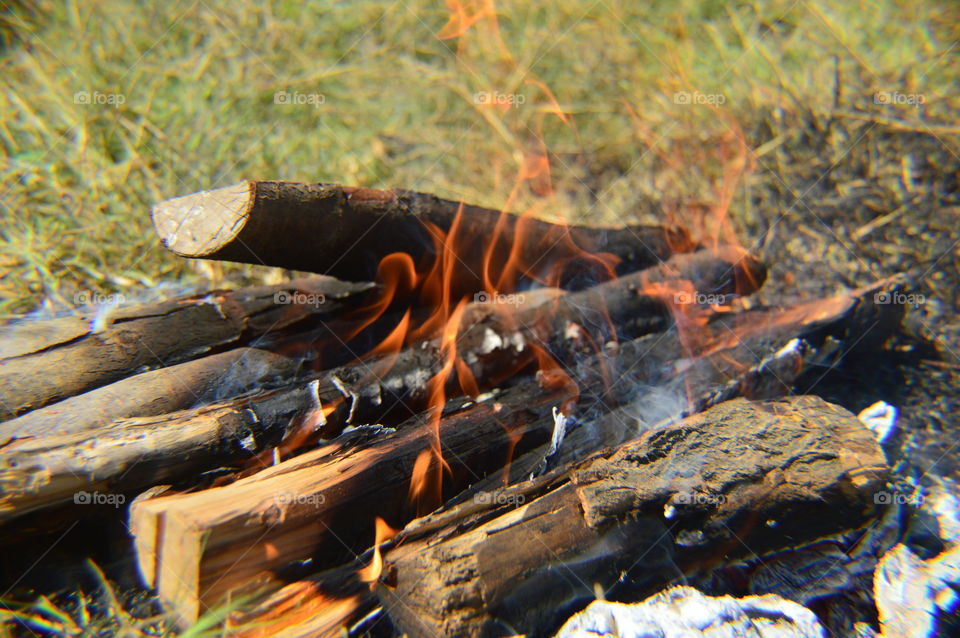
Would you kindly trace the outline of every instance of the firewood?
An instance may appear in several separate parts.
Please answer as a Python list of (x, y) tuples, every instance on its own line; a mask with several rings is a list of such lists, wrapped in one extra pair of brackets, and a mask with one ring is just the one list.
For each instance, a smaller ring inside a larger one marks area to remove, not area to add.
[[(438, 432), (424, 417), (366, 446), (335, 441), (233, 483), (193, 493), (166, 495), (132, 504), (130, 517), (142, 576), (181, 619), (188, 622), (227, 597), (284, 584), (276, 571), (298, 561), (312, 558), (318, 567), (333, 566), (372, 545), (375, 515), (397, 525), (418, 514), (417, 504), (408, 501), (414, 466), (428, 460), (428, 478), (443, 474), (441, 494), (425, 488), (420, 514), (434, 508), (445, 494), (448, 498), (475, 480), (506, 465), (513, 454), (520, 454), (549, 440), (553, 427), (551, 409), (570, 397), (570, 390), (546, 391), (535, 384), (526, 384), (510, 390), (497, 399), (480, 403), (440, 420)], [(430, 448), (439, 439), (445, 466), (428, 454)]]
[[(271, 571), (311, 557), (319, 566), (334, 564), (345, 555), (342, 539), (356, 552), (372, 543), (373, 515), (380, 515), (397, 525), (415, 511), (405, 503), (413, 462), (433, 440), (421, 417), (404, 424), (398, 433), (377, 441), (372, 447), (342, 452), (343, 443), (335, 442), (225, 487), (184, 495), (167, 496), (135, 504), (132, 514), (141, 572), (185, 620), (228, 592), (263, 585), (278, 587), (283, 581)], [(743, 327), (732, 317), (718, 316), (714, 330), (719, 337), (706, 354), (693, 360), (704, 370), (727, 370), (727, 376), (697, 375), (690, 403), (685, 398), (686, 384), (673, 363), (688, 355), (675, 329), (619, 345), (614, 363), (607, 353), (596, 356), (592, 365), (609, 364), (607, 374), (587, 373), (581, 381), (579, 402), (585, 419), (625, 401), (630, 405), (602, 416), (595, 426), (584, 425), (573, 431), (563, 444), (560, 463), (579, 459), (602, 446), (618, 443), (640, 432), (637, 414), (643, 394), (611, 390), (611, 386), (650, 387), (651, 399), (673, 379), (671, 390), (680, 398), (677, 415), (691, 403), (706, 407), (739, 391), (756, 391), (770, 380), (770, 392), (784, 392), (792, 379), (810, 366), (825, 365), (815, 351), (826, 343), (861, 342), (862, 332), (877, 325), (873, 312), (893, 306), (872, 306), (873, 295), (859, 290), (849, 295), (792, 309), (751, 311)], [(461, 463), (486, 445), (497, 450), (480, 463), (468, 461), (475, 474), (465, 482), (446, 476), (444, 485), (454, 491), (473, 483), (501, 484), (528, 475), (541, 463), (555, 422), (549, 409), (571, 399), (570, 389), (550, 393), (528, 383), (506, 390), (501, 396), (441, 420), (440, 439), (454, 469), (462, 473)], [(506, 429), (524, 424), (522, 439), (509, 444)], [(618, 383), (620, 376), (639, 362), (645, 372)], [(812, 354), (799, 347), (780, 352), (785, 342), (808, 341)], [(278, 492), (288, 496), (282, 504), (270, 501)], [(231, 564), (245, 551), (244, 566)], [(516, 460), (507, 469), (499, 470), (511, 456)], [(727, 336), (739, 328), (736, 340)]]
[(0, 419), (7, 419), (17, 415), (113, 382), (138, 372), (167, 366), (244, 344), (261, 335), (294, 325), (310, 317), (327, 318), (362, 305), (373, 284), (349, 283), (318, 276), (271, 286), (261, 286), (231, 291), (216, 291), (204, 295), (128, 308), (119, 308), (102, 317), (64, 320), (55, 320), (53, 325), (43, 322), (21, 322), (5, 327), (0, 338), (4, 357), (0, 362)]
[[(476, 483), (456, 497), (454, 505), (527, 478), (534, 472), (543, 472), (575, 463), (598, 449), (615, 446), (653, 428), (667, 425), (741, 395), (754, 400), (778, 398), (795, 390), (794, 384), (810, 373), (820, 377), (856, 347), (885, 340), (896, 330), (903, 315), (902, 306), (875, 303), (877, 291), (893, 292), (899, 283), (895, 278), (829, 298), (781, 309), (757, 309), (733, 315), (715, 315), (702, 332), (715, 335), (693, 352), (684, 344), (676, 325), (665, 333), (654, 333), (617, 346), (606, 353), (590, 367), (579, 367), (581, 391), (574, 420), (559, 451), (543, 466), (549, 445), (544, 445), (514, 459), (503, 475), (492, 475)], [(439, 528), (445, 524), (444, 514), (437, 513), (429, 518)], [(511, 498), (488, 493), (487, 499)]]
[[(565, 364), (594, 353), (590, 350), (611, 340), (629, 340), (648, 333), (664, 331), (671, 325), (670, 300), (653, 291), (659, 286), (688, 285), (690, 289), (717, 296), (751, 293), (761, 285), (767, 273), (763, 263), (728, 246), (694, 253), (675, 255), (664, 264), (615, 279), (578, 292), (549, 296), (539, 304), (530, 304), (516, 309), (483, 302), (469, 304), (464, 312), (456, 342), (457, 355), (481, 390), (493, 388), (536, 362), (537, 348)], [(328, 370), (319, 376), (319, 395), (323, 404), (330, 407), (319, 433), (326, 437), (335, 436), (345, 425), (380, 422), (393, 409), (405, 416), (424, 408), (428, 393), (428, 382), (444, 365), (439, 338), (428, 342), (414, 344), (400, 352)], [(453, 375), (447, 387), (449, 393), (461, 392), (462, 377)]]
[(243, 347), (179, 364), (134, 375), (110, 384), (33, 411), (0, 424), (0, 442), (74, 434), (107, 426), (120, 419), (161, 415), (216, 402), (263, 388), (275, 381), (295, 378), (300, 368), (300, 363), (286, 357), (263, 350)]
[(884, 455), (871, 433), (850, 412), (814, 397), (808, 396), (756, 403), (745, 399), (731, 400), (665, 428), (656, 429), (565, 472), (513, 488), (516, 499), (491, 500), (485, 512), (473, 512), (421, 537), (417, 531), (429, 527), (428, 521), (413, 524), (398, 537), (386, 557), (377, 591), (399, 631), (411, 636), (444, 636), (547, 635), (562, 619), (557, 613), (581, 607), (595, 597), (595, 586), (607, 591), (623, 580), (632, 590), (656, 590), (683, 573), (718, 557), (780, 547), (860, 523), (875, 512), (873, 494), (883, 486), (889, 472)]
[(436, 231), (448, 236), (456, 227), (458, 271), (461, 276), (454, 283), (456, 296), (482, 291), (485, 264), (503, 264), (511, 259), (528, 267), (529, 275), (542, 275), (555, 264), (567, 264), (570, 277), (576, 273), (575, 263), (588, 267), (597, 261), (586, 254), (610, 253), (618, 259), (617, 272), (621, 274), (652, 266), (676, 253), (693, 250), (696, 246), (685, 231), (677, 227), (633, 226), (622, 228), (598, 228), (558, 224), (460, 203), (413, 191), (343, 187), (339, 185), (268, 181), (246, 181), (234, 185), (164, 201), (153, 208), (152, 217), (156, 231), (167, 248), (181, 256), (276, 266), (358, 280), (372, 279), (382, 258), (401, 249), (411, 255), (414, 263), (436, 255)]
[(22, 436), (0, 447), (0, 524), (34, 511), (73, 502), (82, 493), (130, 494), (158, 483), (180, 481), (221, 465), (252, 458), (260, 451), (279, 444), (291, 425), (318, 408), (315, 389), (308, 385), (301, 388), (233, 399), (227, 402), (169, 414), (117, 420), (96, 428), (33, 437)]
[[(341, 539), (347, 539), (355, 552), (372, 543), (373, 514), (401, 523), (417, 512), (405, 503), (414, 464), (435, 437), (418, 416), (395, 433), (369, 447), (341, 453), (342, 443), (334, 442), (227, 486), (190, 494), (166, 496), (134, 504), (131, 515), (142, 576), (186, 622), (222, 597), (253, 588), (283, 584), (269, 572), (310, 556), (321, 564), (332, 564), (345, 554)], [(550, 409), (579, 395), (605, 393), (603, 375), (587, 376), (584, 387), (548, 391), (529, 383), (510, 388), (496, 398), (441, 419), (438, 438), (454, 475), (444, 477), (443, 485), (453, 493), (508, 464), (510, 459), (547, 442), (556, 423)], [(627, 369), (649, 354), (648, 348), (624, 344), (618, 354)], [(595, 450), (596, 441), (587, 438), (580, 452)], [(232, 558), (246, 552), (243, 566), (232, 564)], [(278, 492), (289, 496), (288, 502), (276, 503)], [(681, 355), (677, 344), (671, 356)]]

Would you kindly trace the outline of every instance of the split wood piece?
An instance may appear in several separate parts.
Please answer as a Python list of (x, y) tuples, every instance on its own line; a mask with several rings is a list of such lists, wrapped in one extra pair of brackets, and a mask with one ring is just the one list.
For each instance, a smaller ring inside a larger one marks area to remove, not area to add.
[[(475, 405), (440, 420), (438, 433), (425, 417), (367, 446), (346, 446), (339, 440), (222, 487), (138, 501), (131, 506), (131, 521), (142, 577), (182, 621), (190, 622), (226, 598), (285, 584), (278, 571), (311, 557), (318, 568), (333, 566), (372, 545), (376, 515), (396, 526), (435, 506), (486, 474), (497, 471), (513, 458), (549, 440), (554, 422), (550, 409), (572, 396), (566, 392), (549, 392), (532, 383), (511, 389), (496, 399)], [(439, 436), (446, 465), (442, 469), (443, 496), (434, 492), (441, 467), (427, 452)], [(422, 498), (411, 503), (411, 480), (416, 465), (425, 471)]]
[[(428, 518), (414, 523), (398, 537), (386, 557), (377, 592), (399, 631), (410, 636), (466, 637), (547, 634), (567, 615), (595, 597), (595, 585), (606, 591), (622, 580), (635, 590), (655, 590), (686, 571), (698, 569), (727, 556), (788, 546), (860, 523), (875, 512), (874, 494), (883, 487), (889, 472), (884, 455), (872, 434), (850, 412), (808, 395), (761, 403), (736, 398), (668, 427), (647, 432), (639, 438), (568, 470), (513, 488), (518, 498), (493, 501), (481, 515), (473, 511), (439, 531), (431, 530)], [(418, 528), (431, 531), (419, 538)]]
[(84, 506), (84, 493), (129, 494), (163, 482), (176, 483), (226, 464), (252, 458), (256, 453), (278, 444), (301, 415), (318, 410), (315, 387), (307, 386), (293, 390), (234, 399), (227, 403), (157, 416), (117, 420), (104, 427), (70, 433), (18, 439), (0, 448), (0, 524), (29, 513), (74, 502)]
[(261, 286), (229, 291), (219, 291), (187, 298), (130, 308), (116, 308), (104, 318), (88, 317), (56, 321), (53, 326), (44, 322), (20, 322), (4, 327), (0, 339), (5, 356), (0, 362), (0, 419), (7, 419), (17, 415), (113, 382), (138, 372), (171, 365), (249, 342), (252, 338), (289, 327), (309, 317), (334, 316), (367, 303), (372, 284), (342, 282), (329, 277), (317, 276), (271, 286)]
[(487, 244), (500, 237), (490, 252), (490, 264), (506, 264), (512, 257), (539, 274), (558, 264), (584, 259), (585, 254), (610, 253), (620, 259), (619, 274), (655, 265), (675, 253), (691, 251), (696, 247), (686, 232), (676, 227), (634, 226), (623, 228), (595, 228), (558, 224), (451, 201), (413, 191), (342, 187), (334, 184), (269, 181), (245, 181), (234, 185), (163, 201), (152, 209), (152, 219), (157, 232), (166, 247), (181, 256), (274, 266), (326, 274), (352, 280), (370, 280), (382, 258), (399, 250), (409, 253), (416, 263), (437, 254), (429, 224), (446, 234), (458, 223), (456, 244), (459, 267), (456, 296), (482, 291)]
[[(597, 345), (612, 340), (627, 340), (668, 328), (672, 320), (664, 294), (673, 299), (672, 287), (721, 295), (753, 293), (765, 280), (766, 270), (761, 262), (729, 246), (672, 256), (665, 264), (618, 278), (578, 292), (549, 296), (540, 304), (513, 308), (489, 303), (472, 303), (465, 310), (456, 342), (456, 352), (482, 390), (496, 387), (536, 361), (535, 346), (548, 352), (565, 365), (591, 358)], [(380, 423), (394, 409), (404, 416), (426, 408), (429, 381), (444, 365), (439, 340), (412, 345), (396, 354), (352, 364), (327, 371), (320, 376), (319, 395), (324, 406), (337, 406), (327, 413), (319, 435), (333, 437), (347, 424)], [(449, 393), (461, 392), (462, 377), (452, 375), (448, 388)]]
[(120, 419), (161, 415), (217, 402), (247, 393), (296, 376), (301, 363), (280, 355), (254, 348), (238, 348), (229, 351), (135, 375), (28, 413), (0, 424), (0, 456), (9, 450), (11, 441), (73, 434), (105, 427)]

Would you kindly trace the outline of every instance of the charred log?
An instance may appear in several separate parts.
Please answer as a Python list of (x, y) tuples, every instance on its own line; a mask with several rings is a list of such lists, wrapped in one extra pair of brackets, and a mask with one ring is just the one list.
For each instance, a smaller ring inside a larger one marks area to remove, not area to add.
[(888, 470), (883, 453), (869, 431), (852, 414), (812, 396), (757, 403), (741, 399), (726, 402), (671, 426), (651, 431), (615, 450), (534, 482), (510, 488), (481, 512), (469, 511), (462, 517), (445, 512), (446, 526), (436, 531), (427, 516), (404, 531), (389, 552), (377, 591), (399, 629), (410, 636), (469, 636), (544, 635), (561, 620), (556, 611), (581, 606), (596, 596), (595, 585), (608, 592), (621, 576), (634, 590), (656, 589), (683, 572), (723, 556), (781, 546), (857, 524), (874, 513), (874, 492), (883, 486)]

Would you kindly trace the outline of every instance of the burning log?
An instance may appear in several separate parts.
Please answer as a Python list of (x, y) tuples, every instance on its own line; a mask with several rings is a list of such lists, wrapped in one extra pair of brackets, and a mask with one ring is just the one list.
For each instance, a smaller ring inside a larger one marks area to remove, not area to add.
[(140, 371), (167, 366), (247, 343), (255, 337), (291, 326), (311, 317), (329, 317), (358, 306), (372, 288), (372, 284), (346, 283), (327, 277), (318, 276), (275, 285), (220, 292), (131, 308), (118, 308), (101, 317), (59, 319), (51, 322), (21, 323), (6, 327), (0, 339), (3, 357), (0, 361), (0, 418), (6, 419), (113, 382)]
[(728, 401), (674, 425), (648, 432), (639, 438), (564, 471), (507, 490), (480, 513), (471, 507), (463, 518), (446, 512), (444, 528), (437, 531), (428, 517), (407, 527), (387, 554), (377, 591), (399, 630), (412, 636), (548, 635), (561, 619), (557, 610), (574, 610), (595, 597), (595, 584), (606, 592), (622, 580), (635, 590), (660, 589), (680, 573), (729, 555), (781, 546), (860, 523), (874, 512), (874, 493), (883, 486), (888, 470), (883, 453), (869, 431), (848, 411), (810, 396), (758, 403), (742, 399)]
[[(370, 546), (373, 511), (394, 522), (406, 521), (415, 511), (405, 504), (410, 477), (431, 441), (439, 441), (452, 468), (445, 471), (444, 494), (450, 496), (471, 483), (513, 481), (538, 467), (549, 454), (548, 442), (558, 424), (549, 409), (579, 397), (585, 413), (607, 410), (624, 401), (632, 405), (603, 416), (596, 427), (582, 426), (564, 441), (560, 460), (578, 460), (603, 445), (618, 443), (643, 429), (635, 416), (639, 397), (625, 392), (610, 392), (610, 378), (596, 372), (583, 376), (580, 387), (546, 391), (530, 383), (513, 386), (498, 397), (441, 419), (435, 435), (420, 416), (367, 448), (341, 453), (342, 443), (335, 442), (225, 487), (192, 494), (166, 496), (134, 504), (132, 515), (142, 575), (181, 616), (187, 620), (234, 589), (283, 584), (275, 572), (295, 562), (312, 558), (320, 566), (334, 564), (346, 556), (340, 539), (349, 539), (352, 552)], [(873, 298), (864, 294), (828, 305), (836, 310), (830, 326), (827, 312), (794, 312), (796, 321), (789, 325), (779, 313), (757, 311), (751, 318), (758, 322), (757, 335), (742, 334), (727, 350), (714, 349), (701, 365), (705, 369), (730, 367), (727, 355), (782, 346), (771, 326), (792, 332), (790, 338), (830, 327), (829, 332), (857, 341), (856, 324), (850, 312)], [(699, 394), (692, 403), (707, 405), (720, 386), (760, 388), (759, 380), (775, 377), (771, 392), (786, 390), (784, 385), (805, 369), (805, 353), (798, 349), (736, 368), (722, 379), (704, 377), (690, 389)], [(609, 370), (613, 378), (643, 362), (649, 384), (659, 385), (672, 376), (680, 379), (673, 390), (683, 395), (684, 383), (672, 363), (685, 355), (676, 333), (650, 336), (620, 345), (616, 365)], [(607, 355), (598, 355), (587, 369), (598, 367)], [(244, 567), (234, 565), (235, 556), (246, 555)], [(501, 473), (496, 472), (515, 457), (513, 465)], [(442, 495), (436, 493), (431, 502), (438, 505)], [(427, 456), (435, 472), (441, 467)], [(276, 503), (276, 494), (285, 494), (283, 502)], [(727, 336), (729, 327), (718, 331)]]
[[(358, 280), (370, 280), (383, 257), (402, 249), (417, 263), (436, 250), (437, 231), (471, 238), (458, 254), (465, 279), (458, 284), (457, 296), (485, 290), (483, 278), (490, 264), (504, 264), (513, 258), (537, 270), (560, 263), (582, 260), (585, 256), (611, 252), (619, 261), (619, 274), (655, 265), (675, 253), (689, 251), (696, 247), (685, 230), (669, 227), (635, 226), (617, 229), (559, 225), (409, 191), (343, 187), (339, 185), (268, 181), (247, 181), (227, 187), (196, 193), (159, 203), (151, 212), (155, 228), (166, 247), (181, 256), (276, 266)], [(490, 238), (488, 247), (476, 238)]]
[[(490, 303), (475, 303), (467, 306), (460, 321), (455, 350), (462, 365), (449, 380), (448, 390), (457, 394), (474, 379), (480, 389), (490, 389), (537, 362), (537, 352), (545, 352), (565, 363), (594, 354), (594, 348), (611, 340), (630, 340), (642, 335), (667, 329), (672, 322), (668, 301), (677, 291), (699, 291), (714, 295), (750, 294), (761, 285), (767, 272), (761, 262), (734, 249), (725, 247), (672, 256), (665, 264), (627, 275), (582, 291), (550, 297), (547, 301), (512, 310)], [(326, 410), (320, 432), (325, 437), (335, 436), (345, 425), (380, 422), (393, 409), (404, 411), (425, 409), (429, 393), (429, 382), (446, 365), (440, 339), (416, 344), (395, 354), (348, 365), (321, 374), (318, 395)]]
[[(195, 620), (202, 611), (223, 601), (225, 597), (284, 584), (277, 572), (309, 558), (319, 567), (336, 565), (373, 544), (374, 513), (390, 521), (405, 521), (440, 504), (443, 495), (452, 496), (473, 481), (506, 465), (513, 454), (521, 454), (549, 440), (554, 422), (549, 409), (569, 397), (569, 391), (549, 392), (532, 383), (515, 387), (496, 400), (480, 403), (440, 420), (439, 426), (421, 417), (394, 434), (379, 437), (369, 446), (355, 445), (352, 432), (331, 443), (222, 487), (134, 502), (130, 516), (142, 575), (183, 621)], [(407, 500), (419, 480), (418, 505)], [(442, 463), (430, 450), (435, 441), (442, 454)]]

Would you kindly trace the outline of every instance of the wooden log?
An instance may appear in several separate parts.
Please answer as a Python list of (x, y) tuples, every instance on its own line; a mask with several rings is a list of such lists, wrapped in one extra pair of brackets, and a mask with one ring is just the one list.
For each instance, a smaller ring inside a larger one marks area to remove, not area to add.
[(281, 393), (268, 393), (234, 399), (228, 402), (170, 414), (117, 420), (102, 427), (16, 439), (0, 448), (0, 525), (35, 511), (77, 501), (83, 505), (83, 492), (130, 495), (153, 484), (181, 482), (223, 465), (253, 458), (258, 452), (279, 444), (292, 424), (297, 424), (302, 416), (318, 409), (315, 389), (308, 385)]
[(400, 250), (410, 253), (416, 263), (436, 254), (432, 227), (447, 235), (459, 216), (457, 257), (462, 266), (458, 293), (469, 294), (484, 290), (482, 279), (487, 248), (491, 264), (504, 264), (511, 257), (541, 273), (551, 266), (583, 258), (585, 254), (611, 253), (621, 260), (617, 270), (621, 274), (654, 265), (674, 254), (696, 248), (687, 233), (679, 228), (642, 226), (614, 229), (562, 225), (447, 200), (411, 191), (343, 187), (339, 185), (268, 181), (246, 181), (234, 185), (168, 200), (153, 207), (152, 217), (156, 231), (168, 249), (184, 257), (222, 260), (276, 266), (358, 280), (371, 280), (382, 257)]
[(105, 427), (120, 419), (161, 415), (217, 402), (263, 388), (279, 381), (287, 382), (296, 376), (302, 364), (289, 358), (256, 348), (238, 348), (233, 350), (135, 375), (28, 413), (0, 424), (0, 443), (5, 445), (14, 440), (31, 439), (71, 434)]
[[(375, 513), (397, 523), (414, 514), (405, 499), (414, 464), (434, 438), (417, 417), (396, 433), (371, 447), (337, 459), (338, 443), (315, 450), (227, 486), (194, 494), (167, 496), (135, 504), (131, 513), (142, 576), (186, 622), (218, 600), (248, 588), (282, 584), (268, 572), (297, 561), (327, 553), (321, 560), (332, 561), (343, 554), (339, 539), (360, 539), (369, 546), (373, 526), (370, 502), (380, 503)], [(584, 386), (545, 390), (529, 383), (511, 388), (493, 402), (483, 403), (442, 419), (438, 436), (455, 475), (443, 482), (452, 494), (507, 464), (510, 459), (549, 441), (556, 423), (550, 409), (582, 395), (605, 395), (607, 382), (601, 373), (587, 377)], [(618, 354), (627, 368), (637, 364), (648, 352), (625, 343)], [(248, 552), (252, 558), (242, 566), (230, 565), (237, 552)], [(271, 501), (279, 491), (291, 495), (289, 504)], [(596, 308), (596, 304), (570, 303), (568, 308)], [(388, 377), (379, 381), (386, 388), (392, 387)]]
[(44, 322), (19, 322), (5, 327), (0, 338), (6, 357), (0, 361), (0, 419), (6, 419), (124, 378), (134, 373), (167, 366), (244, 344), (265, 333), (289, 327), (311, 317), (328, 318), (365, 303), (373, 284), (348, 283), (320, 276), (269, 286), (261, 286), (231, 291), (216, 291), (203, 295), (131, 308), (117, 308), (105, 318), (86, 317), (76, 320), (57, 320), (53, 326)]
[[(579, 368), (582, 393), (559, 449), (548, 458), (549, 444), (514, 459), (505, 475), (491, 475), (462, 492), (452, 503), (461, 503), (539, 473), (573, 464), (599, 449), (615, 446), (657, 427), (663, 427), (721, 403), (742, 396), (756, 400), (778, 398), (796, 390), (794, 385), (812, 373), (818, 378), (856, 347), (885, 340), (896, 330), (903, 315), (903, 307), (876, 303), (877, 293), (894, 294), (901, 282), (895, 278), (829, 298), (785, 308), (757, 309), (731, 315), (715, 315), (702, 332), (709, 338), (692, 352), (675, 325), (667, 332), (648, 335), (607, 350), (592, 366)], [(442, 515), (428, 517), (442, 528)], [(457, 516), (468, 506), (459, 505)]]
[[(543, 302), (515, 308), (494, 303), (472, 303), (464, 312), (456, 342), (457, 355), (481, 390), (496, 387), (517, 373), (537, 364), (537, 351), (546, 352), (565, 365), (592, 356), (597, 346), (612, 340), (630, 340), (639, 336), (668, 329), (673, 320), (662, 292), (652, 292), (687, 283), (689, 289), (717, 295), (750, 294), (764, 282), (766, 267), (754, 258), (728, 246), (673, 256), (666, 263), (573, 293), (545, 296)], [(380, 423), (393, 410), (404, 418), (425, 408), (429, 381), (444, 366), (440, 338), (413, 345), (397, 353), (328, 370), (319, 376), (319, 397), (324, 406), (331, 406), (318, 433), (325, 437), (335, 436), (347, 424)], [(462, 392), (463, 377), (453, 374), (446, 390), (452, 395)]]
[(871, 433), (850, 412), (812, 396), (756, 403), (743, 399), (728, 401), (674, 425), (655, 430), (562, 473), (511, 488), (514, 498), (490, 499), (487, 509), (458, 518), (437, 532), (426, 518), (404, 531), (387, 554), (377, 591), (399, 631), (411, 636), (465, 636), (548, 635), (568, 613), (595, 598), (595, 586), (607, 591), (623, 580), (634, 590), (657, 589), (683, 573), (721, 557), (785, 546), (860, 523), (875, 512), (873, 494), (883, 486), (889, 472), (883, 453)]
[[(196, 619), (200, 613), (231, 596), (285, 584), (277, 572), (291, 564), (312, 558), (317, 567), (336, 565), (373, 544), (374, 518), (379, 515), (396, 526), (418, 514), (418, 504), (409, 500), (414, 466), (428, 460), (426, 478), (435, 477), (442, 467), (426, 453), (439, 438), (444, 460), (441, 495), (427, 488), (419, 505), (428, 511), (486, 473), (498, 470), (514, 456), (547, 442), (554, 427), (550, 409), (571, 397), (570, 391), (546, 391), (531, 383), (514, 388), (494, 400), (481, 403), (441, 419), (438, 432), (423, 418), (367, 446), (351, 446), (338, 440), (227, 485), (187, 494), (166, 495), (132, 504), (131, 521), (142, 577), (185, 623)], [(439, 487), (439, 483), (426, 482), (428, 487)]]

